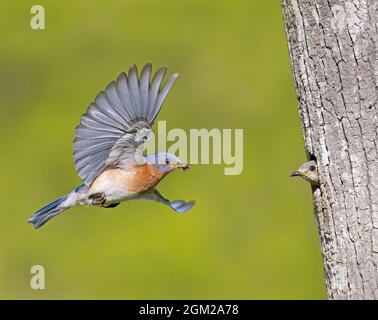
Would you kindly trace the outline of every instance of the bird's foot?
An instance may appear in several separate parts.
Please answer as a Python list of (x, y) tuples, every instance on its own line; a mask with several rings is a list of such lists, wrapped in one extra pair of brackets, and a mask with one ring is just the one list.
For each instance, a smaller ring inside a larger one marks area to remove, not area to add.
[(112, 203), (114, 204), (107, 205), (103, 205), (104, 208), (113, 208), (117, 207), (120, 203)]
[(97, 193), (89, 196), (88, 198), (92, 200), (92, 204), (95, 205), (102, 205), (106, 202), (106, 198), (104, 193)]

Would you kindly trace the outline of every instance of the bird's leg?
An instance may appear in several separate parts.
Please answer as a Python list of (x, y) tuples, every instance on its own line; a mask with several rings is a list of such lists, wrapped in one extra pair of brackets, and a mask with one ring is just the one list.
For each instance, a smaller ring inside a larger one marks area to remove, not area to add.
[(92, 204), (95, 205), (102, 205), (106, 202), (106, 198), (104, 193), (97, 193), (90, 195), (88, 198), (92, 200)]

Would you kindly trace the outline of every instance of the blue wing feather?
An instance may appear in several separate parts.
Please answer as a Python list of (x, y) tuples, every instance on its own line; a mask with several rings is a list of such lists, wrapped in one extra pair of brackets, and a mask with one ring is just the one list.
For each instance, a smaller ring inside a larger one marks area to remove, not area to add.
[[(109, 163), (108, 159), (113, 147), (120, 146), (129, 151), (137, 146), (133, 146), (126, 147), (121, 144), (117, 144), (117, 141), (130, 141), (133, 139), (124, 139), (125, 135), (134, 127), (140, 128), (144, 126), (151, 127), (166, 97), (177, 77), (177, 74), (173, 75), (163, 87), (161, 84), (167, 69), (163, 68), (158, 70), (150, 83), (151, 69), (151, 64), (147, 64), (143, 69), (139, 79), (136, 65), (130, 68), (127, 75), (123, 73), (114, 81), (107, 86), (104, 92), (100, 92), (96, 97), (94, 102), (90, 104), (87, 111), (81, 118), (80, 123), (76, 128), (73, 146), (75, 167), (79, 175), (84, 181), (85, 185), (90, 185), (93, 181), (104, 169)], [(138, 126), (135, 126), (138, 123), (142, 124)], [(115, 154), (121, 154), (117, 152)]]

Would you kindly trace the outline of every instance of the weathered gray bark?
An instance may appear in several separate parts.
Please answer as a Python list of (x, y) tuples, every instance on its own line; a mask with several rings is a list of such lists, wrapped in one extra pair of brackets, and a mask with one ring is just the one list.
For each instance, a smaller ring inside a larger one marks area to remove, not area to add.
[(299, 104), (299, 108), (306, 151), (310, 157), (314, 157), (318, 163), (321, 186), (314, 191), (314, 201), (324, 263), (324, 269), (329, 299), (378, 299), (378, 152), (377, 148), (378, 112), (377, 100), (378, 96), (377, 78), (378, 72), (378, 0), (281, 0), (292, 66)]

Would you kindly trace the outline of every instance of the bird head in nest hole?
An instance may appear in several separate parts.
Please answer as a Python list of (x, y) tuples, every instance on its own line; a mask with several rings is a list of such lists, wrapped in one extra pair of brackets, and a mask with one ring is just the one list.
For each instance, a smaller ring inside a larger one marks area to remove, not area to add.
[(297, 171), (292, 172), (290, 176), (292, 177), (296, 177), (297, 176), (301, 177), (315, 186), (319, 186), (319, 181), (318, 170), (316, 161), (312, 160), (310, 161), (305, 163), (300, 166)]

